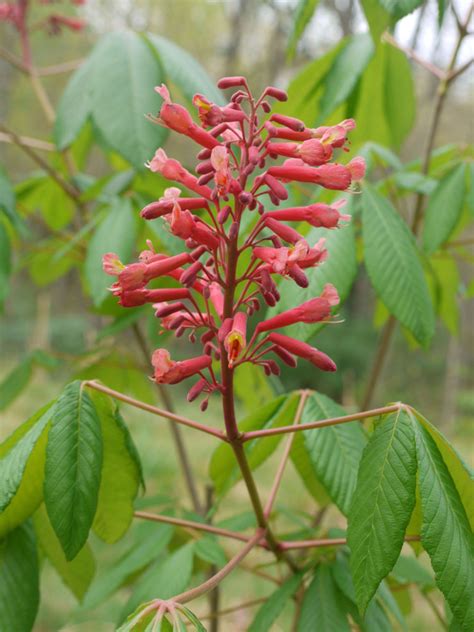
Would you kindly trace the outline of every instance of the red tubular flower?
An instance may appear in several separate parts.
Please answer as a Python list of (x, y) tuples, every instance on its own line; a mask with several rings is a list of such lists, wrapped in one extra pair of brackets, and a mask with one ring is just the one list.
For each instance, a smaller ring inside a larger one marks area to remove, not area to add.
[(267, 216), (265, 219), (265, 225), (271, 230), (279, 237), (285, 241), (289, 243), (295, 244), (299, 241), (303, 240), (302, 235), (292, 228), (278, 221)]
[(324, 145), (319, 139), (309, 139), (301, 143), (285, 143), (273, 142), (268, 144), (268, 153), (295, 158), (301, 158), (303, 162), (311, 166), (319, 166), (325, 164), (332, 156), (332, 148), (328, 145)]
[(213, 127), (222, 123), (236, 122), (240, 122), (246, 119), (246, 114), (240, 108), (236, 109), (232, 107), (220, 107), (210, 101), (202, 95), (196, 94), (193, 99), (193, 103), (197, 108), (199, 117), (204, 126), (209, 127)]
[(158, 349), (154, 351), (152, 358), (152, 364), (154, 368), (154, 378), (157, 383), (162, 384), (176, 384), (187, 378), (200, 372), (209, 367), (213, 361), (208, 355), (203, 355), (182, 361), (175, 361), (171, 360), (169, 352), (165, 349)]
[(192, 198), (184, 198), (180, 197), (181, 191), (175, 187), (171, 187), (166, 189), (165, 190), (164, 195), (158, 200), (149, 204), (142, 209), (141, 216), (145, 219), (149, 220), (169, 214), (173, 209), (174, 205), (178, 203), (182, 209), (190, 210), (194, 210), (207, 208), (208, 204), (206, 199), (202, 197)]
[(332, 372), (337, 370), (337, 367), (331, 358), (316, 348), (311, 346), (306, 343), (302, 342), (281, 334), (271, 333), (268, 337), (269, 341), (273, 343), (292, 354), (305, 359), (309, 361), (320, 369), (326, 371)]
[(238, 312), (234, 317), (231, 323), (230, 329), (224, 339), (224, 346), (228, 356), (228, 365), (230, 369), (246, 347), (247, 315), (243, 312)]
[(212, 191), (208, 187), (199, 185), (197, 178), (191, 174), (183, 167), (179, 161), (173, 159), (169, 159), (164, 150), (159, 147), (152, 160), (145, 164), (151, 171), (159, 173), (169, 180), (174, 180), (183, 184), (188, 188), (194, 191), (199, 195), (210, 200)]
[[(295, 207), (270, 211), (266, 212), (264, 216), (270, 218), (280, 221), (290, 221), (298, 222), (305, 221), (315, 227), (336, 228), (341, 220), (346, 221), (350, 220), (350, 215), (341, 214), (338, 210), (343, 204), (339, 203), (335, 203), (331, 206), (325, 204), (317, 203), (303, 207)], [(345, 199), (340, 202), (345, 203)]]
[[(353, 180), (360, 179), (353, 176), (350, 168), (340, 164), (334, 163), (330, 163), (315, 168), (290, 164), (271, 167), (268, 171), (269, 174), (286, 181), (293, 181), (308, 182), (318, 184), (328, 189), (337, 190), (344, 190), (348, 189)], [(360, 175), (362, 157), (357, 164), (356, 174)]]
[(210, 149), (219, 144), (217, 140), (210, 134), (198, 126), (193, 120), (187, 109), (182, 106), (171, 101), (169, 91), (164, 83), (159, 87), (155, 87), (155, 91), (163, 98), (163, 104), (160, 111), (159, 118), (153, 120), (162, 125), (189, 137), (199, 144)]
[(271, 318), (261, 322), (256, 326), (259, 333), (285, 327), (300, 322), (309, 324), (323, 321), (329, 318), (331, 314), (331, 307), (339, 303), (339, 297), (336, 289), (331, 285), (327, 283), (321, 296), (312, 299), (296, 307), (281, 313)]
[(133, 289), (128, 289), (124, 288), (117, 283), (112, 285), (111, 291), (114, 295), (119, 297), (119, 303), (124, 307), (135, 307), (143, 305), (147, 303), (153, 303), (165, 301), (171, 301), (179, 299), (190, 298), (189, 290), (182, 288), (154, 289), (139, 288)]

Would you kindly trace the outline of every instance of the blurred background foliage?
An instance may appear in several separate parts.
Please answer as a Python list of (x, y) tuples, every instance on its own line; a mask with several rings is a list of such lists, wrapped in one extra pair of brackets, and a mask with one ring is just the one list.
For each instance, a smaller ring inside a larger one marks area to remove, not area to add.
[[(473, 147), (471, 39), (466, 33), (459, 47), (458, 20), (466, 17), (469, 2), (374, 0), (183, 0), (130, 1), (90, 0), (75, 11), (88, 22), (86, 31), (52, 37), (39, 28), (32, 38), (35, 77), (12, 64), (20, 54), (17, 35), (9, 24), (0, 23), (0, 160), (0, 299), (2, 306), (0, 382), (1, 433), (3, 437), (72, 378), (97, 378), (112, 387), (152, 403), (157, 399), (148, 375), (148, 350), (165, 342), (176, 356), (187, 355), (187, 342), (161, 336), (150, 307), (124, 312), (107, 293), (108, 278), (101, 271), (101, 255), (114, 250), (127, 262), (133, 260), (149, 238), (163, 251), (174, 253), (179, 246), (158, 221), (146, 223), (139, 218), (140, 207), (160, 196), (167, 184), (143, 168), (159, 144), (186, 165), (194, 165), (194, 148), (147, 121), (143, 114), (159, 110), (159, 99), (152, 89), (163, 81), (171, 85), (174, 100), (188, 102), (196, 91), (221, 101), (214, 80), (223, 75), (246, 74), (255, 90), (271, 83), (288, 89), (290, 98), (279, 110), (303, 119), (308, 126), (336, 123), (351, 116), (357, 120), (350, 156), (361, 153), (369, 164), (367, 191), (350, 196), (351, 225), (328, 236), (329, 262), (313, 275), (309, 290), (282, 285), (282, 304), (293, 305), (331, 280), (344, 298), (340, 325), (298, 331), (332, 356), (340, 368), (336, 374), (314, 374), (304, 364), (270, 381), (247, 368), (237, 377), (237, 394), (242, 415), (269, 400), (276, 393), (307, 386), (327, 394), (350, 410), (402, 399), (418, 408), (449, 436), (469, 458), (468, 428), (474, 413), (472, 371), (474, 162)], [(170, 440), (134, 411), (131, 422), (150, 482), (149, 491), (174, 499), (181, 495)], [(46, 597), (38, 629), (60, 629), (67, 606)], [(195, 443), (192, 458), (199, 479), (206, 480), (207, 446)], [(422, 607), (410, 620), (414, 630), (440, 625)], [(294, 186), (288, 204), (303, 204), (315, 199), (313, 191)], [(177, 408), (192, 416), (179, 385), (170, 393)], [(39, 25), (51, 8), (36, 2), (30, 19)], [(436, 76), (436, 69), (464, 68), (461, 76)], [(434, 119), (443, 87), (450, 88), (439, 119)], [(88, 616), (78, 611), (75, 624), (61, 629), (78, 629)], [(295, 511), (298, 504), (287, 490), (282, 497)], [(220, 421), (216, 405), (206, 415)], [(105, 622), (114, 606), (113, 602), (102, 611)], [(158, 447), (149, 444), (151, 436), (160, 438)], [(243, 591), (254, 595), (251, 581)], [(245, 618), (233, 623), (245, 629)], [(320, 236), (313, 228), (310, 241)], [(331, 200), (326, 191), (318, 199)], [(272, 480), (264, 470), (262, 480)]]

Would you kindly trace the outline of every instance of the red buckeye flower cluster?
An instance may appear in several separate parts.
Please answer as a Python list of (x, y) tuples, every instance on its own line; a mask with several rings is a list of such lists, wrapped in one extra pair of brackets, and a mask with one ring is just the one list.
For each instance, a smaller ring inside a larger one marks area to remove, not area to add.
[[(156, 349), (152, 358), (155, 382), (173, 384), (192, 376), (198, 377), (188, 394), (189, 402), (202, 395), (204, 410), (209, 396), (214, 391), (223, 392), (228, 381), (222, 378), (246, 362), (261, 366), (267, 375), (278, 374), (280, 370), (275, 358), (294, 368), (299, 356), (326, 372), (337, 368), (328, 356), (313, 347), (277, 331), (294, 323), (315, 323), (332, 320), (332, 310), (340, 301), (333, 285), (326, 285), (321, 295), (260, 322), (251, 328), (248, 320), (265, 304), (274, 308), (285, 285), (277, 282), (282, 277), (304, 288), (308, 286), (307, 271), (324, 263), (327, 256), (323, 238), (311, 245), (293, 225), (305, 222), (316, 227), (336, 229), (350, 217), (340, 213), (343, 200), (333, 204), (315, 203), (307, 206), (276, 208), (289, 197), (284, 183), (295, 181), (312, 183), (328, 189), (345, 191), (364, 176), (365, 165), (362, 158), (356, 157), (345, 165), (332, 161), (336, 152), (347, 148), (347, 134), (356, 125), (351, 119), (334, 126), (310, 129), (300, 120), (271, 112), (270, 98), (285, 102), (287, 94), (276, 87), (267, 87), (257, 99), (253, 96), (244, 77), (226, 77), (217, 84), (222, 89), (236, 89), (228, 104), (221, 107), (199, 94), (193, 100), (201, 125), (197, 124), (183, 106), (173, 103), (165, 85), (155, 89), (163, 100), (158, 117), (149, 117), (156, 123), (189, 137), (201, 147), (194, 174), (159, 148), (147, 164), (149, 169), (180, 185), (186, 192), (175, 186), (166, 189), (163, 196), (143, 209), (141, 214), (146, 220), (163, 217), (171, 233), (183, 240), (185, 249), (180, 255), (170, 256), (156, 252), (149, 241), (149, 250), (142, 252), (137, 263), (123, 265), (114, 253), (104, 255), (104, 270), (117, 278), (111, 289), (124, 307), (132, 307), (151, 303), (163, 329), (173, 331), (178, 338), (186, 333), (193, 344), (199, 340), (200, 354), (183, 361), (173, 361), (167, 349)], [(171, 276), (179, 287), (149, 287), (149, 282)], [(221, 364), (220, 379), (215, 367), (219, 360)]]

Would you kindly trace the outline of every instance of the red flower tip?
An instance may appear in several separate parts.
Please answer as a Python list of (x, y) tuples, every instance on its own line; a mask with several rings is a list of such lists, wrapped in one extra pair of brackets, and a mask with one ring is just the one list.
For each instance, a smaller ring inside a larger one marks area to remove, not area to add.
[(241, 76), (227, 76), (229, 77), (224, 77), (220, 79), (217, 83), (217, 87), (221, 89), (225, 89), (242, 86), (246, 86), (246, 81), (245, 77)]
[(273, 343), (292, 354), (307, 360), (322, 370), (332, 372), (337, 370), (337, 367), (331, 358), (316, 348), (311, 346), (306, 343), (302, 342), (281, 334), (271, 333), (268, 337), (269, 341)]

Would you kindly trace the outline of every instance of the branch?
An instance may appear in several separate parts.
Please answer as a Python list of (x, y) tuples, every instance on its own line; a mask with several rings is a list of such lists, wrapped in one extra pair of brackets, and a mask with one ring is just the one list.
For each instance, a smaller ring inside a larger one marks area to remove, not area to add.
[[(275, 478), (267, 503), (264, 510), (264, 515), (267, 520), (270, 515), (284, 472), (286, 464), (288, 460), (295, 435), (294, 431), (287, 441)], [(294, 420), (293, 426), (297, 426), (300, 422), (306, 401), (311, 391), (305, 390), (301, 394)]]
[(10, 133), (5, 133), (1, 132), (0, 135), (0, 142), (4, 142), (9, 143), (25, 146), (44, 151), (56, 151), (56, 147), (53, 144), (43, 140), (25, 136), (18, 136), (19, 142), (15, 142), (12, 138)]
[(169, 516), (160, 514), (156, 514), (140, 511), (135, 511), (133, 515), (137, 518), (140, 518), (161, 523), (170, 524), (197, 531), (202, 531), (229, 538), (245, 542), (249, 542), (250, 538), (238, 532), (233, 531), (207, 524)]
[(467, 70), (470, 66), (470, 65), (474, 63), (474, 58), (472, 58), (457, 68), (452, 70), (448, 75), (446, 80), (450, 83)]
[(29, 68), (21, 59), (17, 57), (8, 50), (0, 46), (0, 57), (2, 58), (16, 68), (21, 72), (25, 74), (29, 74)]
[(239, 564), (258, 543), (265, 535), (265, 531), (262, 529), (258, 529), (254, 536), (248, 541), (245, 547), (236, 555), (217, 573), (199, 586), (184, 592), (170, 599), (170, 601), (182, 603), (186, 603), (204, 594), (213, 589), (231, 572), (236, 568)]
[(11, 130), (4, 124), (0, 122), (0, 131), (2, 131), (10, 137), (13, 143), (19, 147), (55, 181), (63, 190), (67, 195), (77, 203), (80, 197), (80, 192), (68, 182), (39, 155), (29, 146), (23, 143), (20, 136)]
[(446, 72), (441, 69), (427, 60), (423, 59), (416, 51), (411, 48), (402, 45), (387, 31), (382, 35), (382, 40), (401, 51), (409, 58), (414, 61), (434, 75), (440, 80), (446, 79)]
[(314, 429), (329, 426), (345, 423), (360, 419), (368, 418), (399, 411), (402, 408), (410, 408), (401, 402), (393, 405), (374, 409), (339, 417), (325, 419), (298, 425), (292, 425), (246, 432), (241, 435), (241, 440), (245, 442), (252, 439), (277, 435), (280, 434), (293, 433), (310, 429)]
[(36, 69), (38, 76), (47, 76), (59, 74), (69, 72), (74, 70), (81, 66), (85, 59), (77, 59), (64, 62), (61, 64), (52, 65), (45, 67)]
[[(318, 539), (281, 542), (281, 548), (285, 550), (309, 548), (316, 548), (336, 546), (344, 545), (348, 542), (346, 538), (327, 538), (325, 539)], [(405, 537), (404, 541), (409, 542), (420, 541), (420, 536), (416, 535), (410, 535)]]
[(107, 394), (116, 399), (135, 407), (146, 411), (156, 415), (170, 420), (182, 425), (193, 428), (202, 432), (215, 436), (223, 441), (227, 441), (225, 434), (221, 431), (192, 420), (159, 408), (128, 396), (112, 389), (93, 380), (84, 381), (84, 385)]
[(49, 124), (53, 124), (56, 116), (54, 108), (39, 78), (36, 68), (30, 67), (29, 74), (31, 81), (32, 86)]

